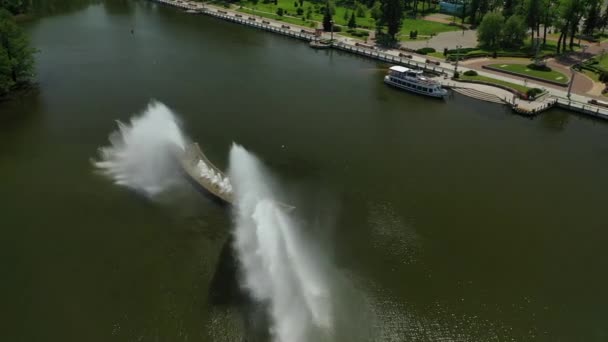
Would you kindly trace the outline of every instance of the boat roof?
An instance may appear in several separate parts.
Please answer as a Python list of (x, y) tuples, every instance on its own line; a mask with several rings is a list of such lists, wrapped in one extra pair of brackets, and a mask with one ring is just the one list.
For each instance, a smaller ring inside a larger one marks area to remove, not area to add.
[(389, 68), (391, 69), (390, 70), (402, 73), (405, 72), (409, 72), (420, 73), (423, 71), (400, 66), (393, 66)]

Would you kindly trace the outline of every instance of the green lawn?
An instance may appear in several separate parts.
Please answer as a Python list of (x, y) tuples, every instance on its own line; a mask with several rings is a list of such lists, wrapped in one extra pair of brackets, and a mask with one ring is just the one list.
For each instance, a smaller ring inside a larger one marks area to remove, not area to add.
[(584, 69), (579, 71), (581, 72), (585, 75), (592, 79), (592, 80), (596, 82), (600, 82), (599, 79), (599, 75), (596, 73), (589, 70), (586, 70)]
[[(257, 2), (257, 5), (250, 1), (244, 1), (239, 4), (243, 7), (238, 10), (245, 13), (254, 13), (260, 16), (310, 27), (312, 21), (314, 27), (320, 27), (323, 19), (323, 4), (308, 1), (304, 1), (302, 7), (304, 11), (302, 15), (297, 15), (297, 10), (300, 6), (299, 1), (287, 0), (278, 0), (278, 4)], [(460, 29), (456, 26), (452, 26), (447, 24), (417, 19), (408, 18), (403, 20), (401, 31), (399, 35), (401, 40), (409, 40), (409, 32), (417, 30), (420, 40), (425, 38), (419, 36), (430, 36), (442, 32), (455, 31)], [(336, 11), (333, 17), (335, 24), (342, 26), (342, 30), (341, 34), (352, 36), (345, 32), (347, 28), (347, 24), (354, 9), (343, 6), (336, 5)], [(368, 8), (365, 13), (365, 17), (356, 17), (356, 21), (358, 29), (366, 29), (371, 30), (375, 29), (375, 20), (370, 17), (370, 12)], [(309, 7), (311, 11), (311, 18), (305, 22), (300, 19), (306, 16)], [(286, 13), (281, 17), (276, 14), (278, 8), (282, 8)], [(366, 38), (354, 37), (361, 39)]]
[(598, 62), (599, 66), (600, 66), (605, 69), (608, 69), (608, 54), (604, 54), (603, 59), (602, 56), (598, 56), (594, 57)]
[[(501, 48), (496, 50), (499, 58), (505, 55), (509, 57), (530, 57), (534, 55), (533, 49), (531, 44), (529, 40), (523, 46), (519, 48), (509, 49), (505, 49)], [(541, 58), (545, 56), (550, 55), (555, 53), (557, 49), (557, 43), (554, 41), (547, 41), (546, 45), (540, 48), (538, 55)], [(462, 53), (463, 55), (467, 55), (486, 54), (492, 56), (495, 50), (486, 48), (480, 46), (476, 48), (472, 49), (465, 49)], [(575, 51), (580, 50), (581, 47), (575, 46)], [(450, 54), (455, 55), (455, 52)]]
[(476, 76), (466, 76), (461, 74), (459, 79), (464, 80), (481, 81), (494, 84), (502, 85), (519, 91), (525, 94), (528, 90), (532, 89), (531, 88), (521, 85), (513, 83), (492, 78), (478, 75)]
[[(270, 3), (265, 3), (259, 2), (255, 4), (249, 1), (240, 2), (243, 7), (254, 9), (258, 11), (266, 12), (276, 14), (278, 8), (282, 8), (286, 13), (289, 16), (299, 17), (306, 16), (307, 9), (310, 8), (312, 12), (311, 15), (311, 21), (322, 22), (323, 16), (322, 8), (324, 5), (320, 3), (316, 3), (304, 0), (302, 8), (304, 11), (303, 15), (298, 16), (297, 10), (300, 6), (299, 1), (287, 0), (278, 0), (278, 4)], [(346, 27), (351, 14), (353, 10), (348, 8), (336, 5), (336, 12), (333, 17), (335, 24)], [(371, 18), (368, 10), (364, 18), (356, 17), (356, 22), (359, 27), (371, 29), (375, 27), (375, 21)], [(255, 13), (261, 16), (266, 16), (266, 15), (259, 13)], [(348, 16), (344, 17), (347, 11)]]
[(315, 28), (318, 23), (311, 21), (304, 21), (300, 18), (285, 16), (281, 16), (274, 14), (266, 13), (262, 13), (245, 8), (238, 9), (238, 11), (243, 13), (252, 14), (279, 21), (283, 21), (287, 24), (293, 24), (302, 26), (307, 27)]
[(443, 51), (436, 51), (438, 52), (429, 53), (428, 56), (430, 56), (441, 59), (445, 59), (445, 55), (444, 57)]
[(457, 26), (453, 26), (448, 24), (431, 21), (424, 20), (420, 19), (408, 19), (403, 20), (401, 31), (401, 36), (405, 35), (409, 39), (409, 32), (417, 30), (419, 36), (422, 35), (428, 36), (442, 32), (457, 31), (461, 29)]
[(529, 66), (522, 64), (502, 64), (493, 64), (488, 66), (498, 69), (496, 70), (504, 70), (512, 72), (519, 74), (523, 76), (530, 76), (563, 84), (567, 84), (569, 81), (568, 77), (562, 73), (554, 70), (548, 71), (534, 70), (527, 67)]

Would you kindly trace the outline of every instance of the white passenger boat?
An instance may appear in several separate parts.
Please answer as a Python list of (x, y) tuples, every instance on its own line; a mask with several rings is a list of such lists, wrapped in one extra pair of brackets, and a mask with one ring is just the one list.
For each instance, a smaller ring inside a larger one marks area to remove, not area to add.
[(416, 70), (401, 66), (392, 66), (389, 70), (388, 74), (384, 77), (384, 82), (395, 87), (416, 93), (433, 97), (440, 98), (445, 97), (448, 93), (446, 89), (443, 89), (439, 83), (424, 76), (422, 70)]

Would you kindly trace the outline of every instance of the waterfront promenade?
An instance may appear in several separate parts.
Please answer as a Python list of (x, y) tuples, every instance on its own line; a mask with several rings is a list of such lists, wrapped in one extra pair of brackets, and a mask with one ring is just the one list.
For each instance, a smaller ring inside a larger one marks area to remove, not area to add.
[[(524, 80), (526, 87), (543, 89), (548, 92), (540, 100), (530, 101), (514, 98), (513, 94), (503, 89), (492, 86), (447, 80), (446, 76), (454, 74), (456, 66), (451, 63), (441, 62), (429, 63), (428, 57), (395, 49), (386, 49), (369, 45), (355, 39), (334, 34), (334, 48), (389, 63), (402, 65), (417, 68), (443, 76), (437, 78), (444, 86), (456, 89), (459, 94), (491, 102), (501, 102), (512, 107), (518, 113), (531, 116), (536, 115), (551, 107), (556, 106), (594, 117), (608, 120), (608, 106), (596, 105), (590, 102), (594, 98), (573, 92), (569, 94), (567, 89), (557, 89), (540, 82)], [(152, 0), (156, 2), (184, 9), (186, 12), (203, 14), (244, 25), (307, 41), (311, 41), (317, 38), (314, 29), (247, 14), (221, 7), (193, 1), (183, 0)], [(471, 68), (460, 65), (457, 70), (462, 73), (473, 69), (480, 75), (504, 81), (523, 85), (521, 79), (514, 77)], [(319, 38), (329, 39), (331, 34), (324, 31)]]

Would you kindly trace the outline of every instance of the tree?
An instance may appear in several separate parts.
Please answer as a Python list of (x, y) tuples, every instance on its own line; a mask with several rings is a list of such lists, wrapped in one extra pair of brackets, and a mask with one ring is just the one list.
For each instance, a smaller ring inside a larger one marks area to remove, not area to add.
[(358, 2), (355, 2), (355, 8), (356, 16), (359, 17), (364, 18), (366, 15), (366, 9), (364, 5)]
[(3, 8), (15, 15), (25, 13), (28, 9), (30, 2), (31, 1), (21, 0), (0, 0), (0, 8)]
[(0, 9), (0, 89), (8, 89), (12, 86), (19, 83), (28, 82), (33, 75), (34, 60), (33, 55), (36, 51), (29, 46), (29, 41), (27, 37), (16, 23), (11, 13), (4, 9)]
[(487, 13), (483, 18), (477, 30), (478, 40), (481, 44), (490, 48), (496, 48), (500, 40), (502, 31), (502, 27), (504, 23), (504, 17), (499, 13)]
[(310, 20), (312, 18), (312, 14), (313, 12), (312, 7), (309, 5), (306, 10), (306, 19)]
[(583, 33), (590, 35), (593, 34), (594, 30), (601, 26), (601, 9), (602, 3), (596, 0), (594, 1), (590, 1), (584, 25)]
[(381, 17), (380, 21), (385, 24), (387, 28), (388, 34), (393, 41), (395, 41), (396, 35), (400, 30), (401, 28), (404, 13), (403, 2), (402, 0), (383, 0), (381, 13)]
[(600, 27), (598, 27), (602, 29), (602, 34), (608, 24), (608, 8), (607, 6), (600, 20)]
[(282, 16), (283, 16), (284, 12), (285, 11), (281, 8), (278, 8), (276, 12), (277, 15)]
[(502, 42), (505, 47), (517, 48), (523, 45), (526, 34), (527, 29), (523, 18), (517, 15), (513, 15), (506, 21), (502, 29)]
[(354, 11), (351, 15), (350, 20), (348, 22), (348, 26), (351, 30), (352, 29), (356, 28), (356, 21)]
[(10, 92), (9, 91), (14, 84), (14, 83), (11, 77), (10, 61), (6, 52), (3, 48), (0, 48), (0, 95)]
[(349, 13), (347, 9), (346, 11), (345, 9), (343, 17), (344, 21), (348, 21), (350, 16), (349, 17)]
[(379, 1), (375, 1), (370, 11), (371, 16), (374, 20), (378, 20), (381, 18), (382, 14), (382, 5)]
[(333, 21), (332, 18), (331, 12), (328, 6), (326, 6), (322, 24), (323, 24), (323, 30), (327, 32), (332, 30)]
[(327, 2), (327, 6), (329, 9), (332, 16), (336, 14), (336, 7), (334, 1), (330, 0), (328, 1)]
[(537, 36), (539, 36), (538, 28), (540, 24), (541, 6), (541, 0), (526, 0), (525, 5), (526, 21), (528, 26), (531, 30), (531, 38), (534, 39), (534, 31), (537, 30)]
[(299, 4), (301, 8), (304, 4), (304, 0), (299, 0)]

